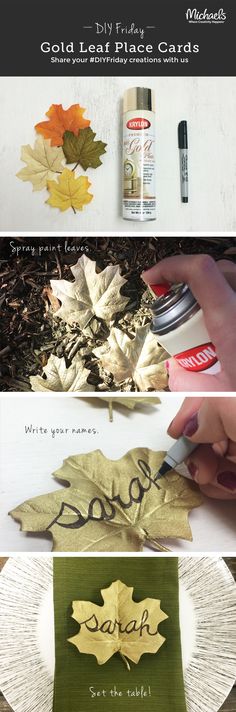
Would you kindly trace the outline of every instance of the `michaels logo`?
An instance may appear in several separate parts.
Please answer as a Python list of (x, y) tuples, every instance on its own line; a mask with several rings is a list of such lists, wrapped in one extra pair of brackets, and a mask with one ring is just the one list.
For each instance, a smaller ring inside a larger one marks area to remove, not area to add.
[(203, 12), (195, 8), (192, 9), (188, 8), (186, 12), (186, 18), (189, 23), (195, 23), (200, 24), (204, 23), (215, 24), (223, 24), (227, 18), (226, 14), (223, 8), (221, 8), (215, 12), (209, 11), (206, 7)]

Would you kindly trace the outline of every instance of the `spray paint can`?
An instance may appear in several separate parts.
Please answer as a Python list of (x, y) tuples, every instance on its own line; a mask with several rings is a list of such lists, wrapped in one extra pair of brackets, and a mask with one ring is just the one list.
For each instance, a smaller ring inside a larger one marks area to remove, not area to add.
[(128, 220), (145, 221), (156, 219), (156, 190), (155, 167), (155, 118), (154, 93), (151, 89), (142, 87), (134, 87), (126, 91), (124, 95), (123, 108), (123, 218)]
[[(188, 286), (184, 284), (173, 285), (173, 286), (153, 303), (152, 308), (153, 317), (151, 329), (156, 336), (158, 341), (166, 350), (170, 355), (175, 357), (180, 366), (191, 372), (207, 372), (207, 374), (215, 374), (219, 372), (221, 368), (214, 346), (211, 341), (205, 325), (203, 312)], [(161, 294), (158, 285), (150, 285), (151, 291)]]

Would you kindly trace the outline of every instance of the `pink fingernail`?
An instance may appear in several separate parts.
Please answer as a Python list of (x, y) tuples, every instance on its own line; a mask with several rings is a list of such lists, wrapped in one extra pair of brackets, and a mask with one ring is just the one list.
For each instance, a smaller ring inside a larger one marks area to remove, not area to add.
[(193, 480), (196, 476), (198, 471), (198, 467), (193, 462), (189, 462), (187, 465), (189, 472)]
[(217, 482), (222, 486), (229, 490), (234, 491), (236, 490), (236, 473), (231, 471), (226, 471), (219, 473), (217, 476)]
[(184, 427), (183, 431), (183, 435), (190, 437), (195, 434), (198, 429), (199, 424), (198, 423), (198, 414), (196, 413), (191, 416), (191, 417), (187, 422)]

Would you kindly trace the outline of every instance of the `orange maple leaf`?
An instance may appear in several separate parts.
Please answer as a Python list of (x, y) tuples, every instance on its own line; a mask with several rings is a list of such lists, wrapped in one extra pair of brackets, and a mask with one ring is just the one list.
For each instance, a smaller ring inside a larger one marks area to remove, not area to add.
[(35, 125), (36, 131), (42, 134), (47, 139), (51, 139), (51, 146), (59, 146), (63, 145), (63, 138), (65, 131), (72, 131), (77, 137), (80, 129), (84, 129), (90, 125), (90, 120), (83, 118), (84, 109), (78, 104), (71, 105), (67, 110), (64, 110), (61, 104), (60, 105), (52, 104), (48, 111), (46, 114), (49, 118), (49, 120), (41, 122)]

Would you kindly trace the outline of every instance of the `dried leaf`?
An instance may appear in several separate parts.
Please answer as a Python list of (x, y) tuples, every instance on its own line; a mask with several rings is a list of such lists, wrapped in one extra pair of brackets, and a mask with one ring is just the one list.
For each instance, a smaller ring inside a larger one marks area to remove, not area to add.
[(57, 105), (53, 103), (46, 114), (50, 119), (36, 124), (35, 127), (36, 131), (42, 134), (46, 139), (50, 139), (52, 146), (62, 146), (63, 142), (63, 137), (66, 130), (72, 132), (76, 135), (78, 135), (80, 129), (84, 129), (90, 125), (90, 120), (83, 118), (84, 109), (78, 104), (71, 105), (67, 110), (64, 110), (61, 104)]
[(71, 365), (67, 368), (64, 358), (59, 358), (54, 355), (50, 355), (47, 365), (43, 369), (46, 379), (38, 375), (30, 377), (31, 387), (33, 391), (64, 391), (90, 391), (95, 388), (86, 381), (90, 372), (85, 366), (81, 358), (78, 353), (74, 358)]
[(86, 176), (82, 176), (76, 177), (75, 173), (66, 168), (65, 168), (57, 181), (53, 180), (49, 180), (47, 183), (47, 187), (50, 193), (50, 198), (45, 202), (54, 207), (58, 207), (61, 211), (65, 211), (71, 207), (76, 213), (76, 210), (82, 210), (85, 205), (91, 202), (93, 195), (88, 192), (88, 190), (91, 184)]
[(102, 606), (86, 600), (73, 601), (73, 617), (80, 625), (79, 633), (68, 640), (82, 653), (89, 654), (95, 656), (99, 665), (106, 663), (117, 651), (126, 663), (128, 669), (131, 670), (126, 658), (137, 664), (144, 653), (156, 654), (166, 640), (158, 631), (159, 624), (169, 617), (161, 609), (159, 599), (147, 598), (137, 603), (133, 599), (133, 588), (117, 580), (107, 588), (100, 591), (104, 602)]
[(108, 460), (100, 450), (67, 458), (61, 469), (54, 473), (55, 477), (63, 482), (68, 482), (70, 486), (42, 496), (36, 497), (20, 505), (11, 512), (12, 517), (21, 522), (23, 531), (49, 531), (53, 537), (54, 551), (142, 551), (144, 545), (159, 550), (159, 538), (181, 538), (191, 540), (191, 531), (188, 520), (188, 512), (193, 508), (200, 505), (202, 500), (196, 485), (181, 476), (173, 470), (157, 482), (156, 475), (165, 456), (165, 452), (157, 452), (144, 448), (137, 448), (130, 451), (119, 460)]
[(134, 382), (138, 387), (140, 391), (147, 391), (148, 389), (161, 390), (166, 389), (168, 382), (168, 377), (165, 365), (165, 360), (168, 356), (164, 349), (158, 345), (156, 338), (150, 331), (149, 325), (137, 328), (135, 337), (132, 339), (119, 329), (115, 328), (111, 329), (107, 344), (94, 349), (94, 353), (101, 361), (103, 368), (112, 374), (117, 385), (126, 380), (132, 378)]
[(96, 135), (90, 127), (80, 130), (78, 137), (76, 136), (70, 131), (66, 131), (64, 135), (63, 146), (63, 150), (67, 163), (73, 163), (80, 164), (85, 171), (90, 167), (95, 168), (99, 167), (102, 163), (99, 156), (107, 152), (105, 150), (107, 144), (100, 141), (93, 141)]
[(46, 285), (43, 289), (42, 294), (42, 298), (44, 299), (46, 306), (46, 311), (48, 311), (50, 307), (53, 312), (57, 311), (60, 307), (60, 303), (58, 299), (54, 296), (51, 287), (47, 286)]
[(96, 273), (96, 262), (89, 259), (84, 253), (71, 269), (72, 273), (75, 278), (75, 282), (69, 282), (65, 280), (51, 280), (51, 284), (54, 296), (58, 298), (61, 303), (61, 308), (54, 314), (69, 324), (78, 323), (81, 329), (85, 328), (94, 316), (103, 320), (108, 323), (113, 317), (116, 312), (123, 310), (129, 299), (120, 294), (120, 288), (127, 282), (120, 274), (120, 269), (118, 265), (114, 266), (109, 266), (100, 272)]
[(47, 186), (47, 181), (52, 178), (58, 173), (62, 173), (64, 167), (62, 163), (64, 156), (62, 149), (57, 147), (52, 147), (49, 140), (45, 140), (41, 135), (36, 140), (33, 148), (29, 145), (22, 146), (21, 151), (21, 160), (28, 165), (22, 169), (15, 175), (23, 181), (29, 181), (32, 183), (34, 191), (39, 191)]

